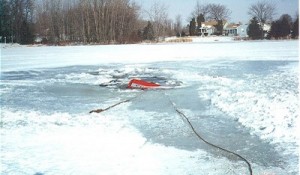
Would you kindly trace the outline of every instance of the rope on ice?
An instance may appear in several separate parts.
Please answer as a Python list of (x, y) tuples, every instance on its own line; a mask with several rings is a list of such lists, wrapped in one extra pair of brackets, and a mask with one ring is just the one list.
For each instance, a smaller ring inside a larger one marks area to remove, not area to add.
[(96, 109), (89, 112), (90, 113), (100, 113), (108, 110), (121, 104), (129, 102), (131, 100), (125, 100), (123, 101), (122, 101), (113, 105), (108, 107), (104, 109)]
[[(221, 150), (230, 154), (232, 154), (236, 156), (246, 163), (247, 164), (250, 175), (252, 175), (252, 169), (251, 165), (248, 160), (243, 157), (240, 155), (234, 152), (221, 147), (211, 143), (206, 140), (197, 132), (187, 116), (176, 107), (175, 103), (173, 103), (169, 97), (165, 94), (165, 96), (167, 96), (169, 101), (172, 105), (174, 109), (177, 113), (179, 115), (185, 119), (192, 130), (197, 137), (201, 140), (208, 145)], [(134, 97), (117, 103), (108, 107), (104, 109), (96, 109), (89, 112), (90, 113), (100, 113), (106, 111), (119, 105), (125, 103), (129, 102), (133, 100), (141, 95), (147, 91), (143, 91)]]
[(123, 101), (119, 102), (104, 109), (98, 109), (92, 110), (89, 112), (90, 114), (93, 113), (100, 113), (106, 111), (119, 105), (125, 103), (129, 102), (133, 100), (143, 94), (145, 91), (144, 91), (140, 93), (134, 97)]
[(178, 114), (179, 115), (185, 119), (192, 130), (197, 137), (205, 143), (213, 147), (221, 150), (230, 154), (232, 154), (236, 156), (246, 163), (247, 164), (250, 175), (252, 175), (252, 169), (251, 165), (248, 160), (243, 157), (240, 155), (234, 152), (221, 147), (211, 143), (206, 140), (197, 132), (187, 116), (177, 108), (175, 104), (173, 103), (169, 97), (168, 98), (174, 109)]

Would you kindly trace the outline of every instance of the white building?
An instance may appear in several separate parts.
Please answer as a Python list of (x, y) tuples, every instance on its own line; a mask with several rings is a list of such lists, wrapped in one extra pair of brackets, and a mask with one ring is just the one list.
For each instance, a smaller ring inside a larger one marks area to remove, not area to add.
[[(210, 36), (216, 32), (216, 28), (214, 27), (219, 23), (216, 21), (206, 21), (208, 22), (203, 22), (201, 23), (201, 27), (199, 28), (197, 28), (197, 35), (202, 36)], [(226, 20), (223, 24), (223, 26), (226, 26), (227, 24)]]
[(231, 23), (233, 24), (229, 24), (224, 27), (223, 32), (225, 36), (231, 36), (244, 37), (248, 37), (247, 32), (248, 24), (240, 24), (242, 23), (237, 24)]
[[(223, 24), (223, 35), (228, 36), (235, 37), (239, 37), (243, 38), (248, 37), (247, 30), (248, 32), (248, 24), (237, 23), (230, 23), (230, 24), (226, 21), (224, 21)], [(196, 23), (197, 33), (195, 33), (199, 36), (209, 36), (213, 35), (216, 31), (216, 29), (217, 21), (208, 21), (206, 22), (202, 22), (201, 25), (200, 29)], [(271, 26), (269, 24), (265, 24), (263, 28), (265, 33), (267, 33), (270, 29)]]

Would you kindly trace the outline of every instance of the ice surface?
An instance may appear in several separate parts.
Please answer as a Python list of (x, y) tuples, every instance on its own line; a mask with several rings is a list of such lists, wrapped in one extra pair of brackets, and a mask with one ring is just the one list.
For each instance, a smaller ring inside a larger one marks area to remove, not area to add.
[[(253, 129), (254, 133), (259, 134), (261, 138), (268, 139), (273, 142), (288, 142), (295, 143), (299, 138), (297, 132), (297, 128), (299, 128), (299, 121), (297, 120), (299, 113), (299, 108), (297, 87), (299, 82), (298, 77), (298, 73), (295, 73), (295, 69), (299, 65), (291, 64), (289, 69), (283, 69), (280, 71), (264, 76), (249, 74), (247, 79), (237, 81), (229, 78), (219, 77), (212, 78), (208, 77), (198, 77), (206, 82), (203, 82), (210, 87), (212, 83), (216, 90), (210, 96), (205, 98), (211, 98), (212, 102), (222, 110), (243, 124)], [(198, 93), (203, 95), (203, 86)]]
[[(47, 116), (36, 112), (13, 112), (5, 108), (2, 112), (1, 146), (2, 150), (1, 159), (1, 172), (4, 174), (33, 174), (37, 173), (46, 174), (100, 174), (170, 174), (209, 174), (216, 175), (225, 173), (228, 174), (247, 174), (247, 167), (241, 162), (231, 161), (226, 158), (217, 157), (202, 150), (189, 151), (159, 144), (154, 144), (146, 139), (141, 133), (125, 121), (116, 116), (101, 114), (88, 115), (84, 114), (78, 115), (71, 115), (64, 113), (56, 113)], [(281, 168), (268, 168), (253, 164), (257, 172), (273, 172), (282, 173)]]
[[(229, 41), (201, 43), (116, 45), (102, 46), (33, 47), (21, 46), (1, 48), (1, 174), (172, 174), (247, 174), (247, 168), (244, 162), (210, 148), (197, 140), (183, 119), (175, 113), (167, 98), (170, 98), (189, 117), (199, 132), (212, 141), (247, 157), (251, 162), (255, 174), (298, 174), (298, 142), (297, 128), (299, 128), (298, 41), (279, 41), (237, 42)], [(143, 78), (173, 87), (165, 91), (149, 91), (132, 102), (120, 105), (107, 113), (87, 115), (89, 110), (99, 108), (105, 108), (118, 102), (138, 95), (140, 91), (123, 89), (131, 78)]]

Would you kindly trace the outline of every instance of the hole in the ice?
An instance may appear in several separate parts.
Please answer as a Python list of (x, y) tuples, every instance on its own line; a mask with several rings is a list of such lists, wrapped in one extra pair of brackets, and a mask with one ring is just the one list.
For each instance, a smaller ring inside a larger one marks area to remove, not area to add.
[(99, 84), (99, 86), (103, 87), (112, 88), (126, 89), (126, 88), (128, 84), (131, 79), (141, 79), (149, 82), (153, 82), (162, 85), (160, 86), (168, 87), (172, 88), (181, 86), (182, 82), (172, 78), (172, 75), (164, 73), (159, 69), (157, 68), (144, 68), (142, 69), (132, 69), (128, 70), (124, 69), (106, 70), (102, 70), (93, 72), (89, 72), (90, 75), (93, 75), (98, 77), (99, 79), (104, 78), (108, 79), (108, 80)]
[(37, 172), (33, 175), (44, 175), (44, 173), (38, 172)]

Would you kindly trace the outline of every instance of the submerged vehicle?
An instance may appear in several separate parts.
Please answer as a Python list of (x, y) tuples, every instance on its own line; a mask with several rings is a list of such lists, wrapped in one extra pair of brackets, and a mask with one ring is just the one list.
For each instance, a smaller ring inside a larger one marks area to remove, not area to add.
[(134, 89), (143, 89), (156, 88), (161, 86), (162, 85), (152, 82), (139, 79), (132, 79), (128, 84), (127, 88)]

